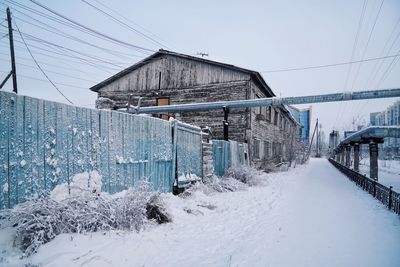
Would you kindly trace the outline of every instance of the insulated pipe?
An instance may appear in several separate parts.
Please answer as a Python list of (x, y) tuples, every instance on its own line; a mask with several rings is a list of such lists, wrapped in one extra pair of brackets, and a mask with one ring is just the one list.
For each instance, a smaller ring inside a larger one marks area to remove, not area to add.
[[(288, 105), (318, 103), (343, 101), (354, 100), (358, 100), (382, 98), (400, 97), (400, 88), (390, 89), (364, 91), (319, 95), (294, 97), (276, 98), (278, 97), (243, 100), (227, 101), (209, 102), (163, 106), (141, 107), (137, 110), (137, 113), (144, 113), (153, 114), (171, 112), (169, 113), (180, 112), (203, 111), (217, 109), (222, 109), (223, 107), (230, 108), (247, 108), (265, 106), (278, 106), (282, 104)], [(131, 113), (136, 113), (133, 111), (128, 111)]]

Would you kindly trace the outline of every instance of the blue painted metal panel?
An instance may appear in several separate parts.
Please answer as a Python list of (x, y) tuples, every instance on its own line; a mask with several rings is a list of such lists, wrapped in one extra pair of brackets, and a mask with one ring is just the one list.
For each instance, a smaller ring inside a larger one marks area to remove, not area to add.
[(11, 102), (10, 99), (13, 94), (0, 94), (0, 191), (0, 209), (6, 208), (10, 207), (9, 190), (9, 132), (10, 110), (10, 106)]
[(8, 182), (9, 198), (9, 206), (14, 206), (17, 202), (17, 175), (18, 175), (17, 171), (18, 153), (18, 149), (15, 137), (17, 135), (17, 131), (16, 127), (17, 119), (16, 111), (17, 107), (17, 101), (18, 97), (14, 95), (10, 96), (9, 117), (9, 148), (9, 170), (8, 168), (9, 174)]
[(234, 141), (212, 140), (213, 157), (214, 171), (217, 176), (222, 176), (228, 168), (233, 167), (237, 167), (243, 165), (249, 165), (248, 156), (247, 158), (248, 151), (247, 144), (241, 143)]
[(73, 176), (78, 173), (96, 170), (101, 174), (103, 184), (102, 189), (113, 194), (134, 185), (140, 180), (147, 179), (155, 189), (165, 192), (172, 191), (176, 167), (179, 174), (201, 177), (202, 167), (201, 132), (199, 128), (184, 124), (176, 121), (175, 133), (170, 122), (156, 118), (134, 115), (112, 111), (87, 109), (13, 94), (6, 92), (0, 92), (0, 152), (0, 184), (1, 188), (0, 201), (0, 208), (9, 208), (27, 199), (27, 197), (46, 194), (58, 184), (65, 183), (69, 185)]
[(213, 145), (213, 155), (214, 169), (217, 176), (221, 176), (224, 174), (225, 170), (229, 168), (231, 165), (231, 153), (230, 142), (221, 140), (214, 140), (212, 141)]
[[(202, 176), (202, 143), (201, 128), (182, 123), (178, 121), (175, 121), (174, 134), (176, 137), (175, 141), (176, 147), (176, 162), (177, 174), (178, 178), (181, 177), (178, 181), (178, 186), (183, 187), (187, 186), (187, 182), (184, 182), (185, 180), (190, 181), (201, 178)], [(184, 181), (180, 183), (180, 180)]]

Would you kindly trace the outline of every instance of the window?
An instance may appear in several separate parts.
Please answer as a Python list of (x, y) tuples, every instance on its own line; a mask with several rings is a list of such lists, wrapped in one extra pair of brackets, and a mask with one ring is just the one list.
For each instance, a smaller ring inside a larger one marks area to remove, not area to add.
[(270, 122), (271, 122), (272, 111), (272, 107), (271, 106), (267, 106), (269, 107), (266, 107), (266, 120)]
[(278, 125), (278, 115), (279, 115), (278, 111), (274, 110), (274, 125)]
[[(262, 107), (260, 106), (258, 107), (256, 107), (256, 114), (262, 114)], [(260, 99), (260, 96), (258, 95), (255, 96), (257, 97), (255, 98)]]
[(270, 148), (269, 146), (270, 146), (269, 142), (265, 141), (264, 142), (264, 159), (268, 159), (270, 156), (269, 152)]
[[(160, 97), (156, 99), (156, 105), (159, 106), (170, 105), (170, 98), (168, 97)], [(168, 113), (164, 113), (160, 115), (160, 118), (165, 120), (169, 120), (169, 116)]]
[(272, 156), (276, 156), (276, 144), (274, 141), (272, 144)]
[(255, 139), (253, 145), (254, 143), (253, 148), (253, 158), (255, 159), (259, 159), (260, 157), (260, 141)]

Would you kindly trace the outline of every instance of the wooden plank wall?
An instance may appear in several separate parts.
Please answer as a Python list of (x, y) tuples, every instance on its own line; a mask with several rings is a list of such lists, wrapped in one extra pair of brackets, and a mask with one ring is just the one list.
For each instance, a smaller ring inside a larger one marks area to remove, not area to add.
[[(142, 116), (136, 116), (114, 111), (100, 110), (78, 107), (17, 95), (7, 92), (0, 92), (0, 209), (12, 207), (32, 196), (38, 196), (46, 194), (59, 184), (64, 183), (70, 184), (73, 176), (78, 173), (96, 170), (102, 175), (102, 189), (107, 192), (115, 193), (134, 185), (139, 180), (148, 179), (153, 188), (165, 192), (172, 191), (173, 178), (172, 173), (172, 129), (169, 122), (155, 118)], [(182, 146), (183, 151), (188, 149), (187, 144), (193, 150), (193, 141)], [(197, 164), (191, 161), (180, 164), (189, 164), (191, 169)], [(201, 169), (201, 159), (197, 163)], [(201, 150), (201, 141), (198, 145)]]

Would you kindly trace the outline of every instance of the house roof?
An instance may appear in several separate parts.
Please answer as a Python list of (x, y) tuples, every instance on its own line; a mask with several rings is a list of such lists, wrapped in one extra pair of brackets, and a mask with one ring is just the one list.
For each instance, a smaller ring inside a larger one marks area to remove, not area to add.
[(205, 59), (184, 54), (169, 51), (161, 49), (160, 50), (139, 62), (123, 70), (101, 82), (91, 87), (90, 90), (97, 92), (103, 87), (124, 76), (141, 67), (158, 57), (165, 55), (169, 55), (187, 59), (217, 66), (245, 73), (250, 74), (251, 78), (264, 90), (266, 94), (272, 96), (276, 96), (273, 92), (262, 77), (259, 72), (243, 68), (238, 67), (233, 65), (219, 62)]

